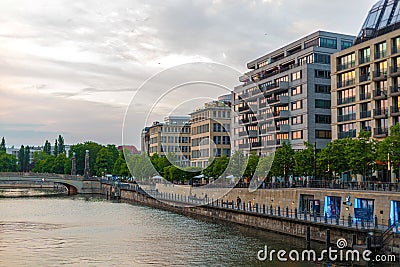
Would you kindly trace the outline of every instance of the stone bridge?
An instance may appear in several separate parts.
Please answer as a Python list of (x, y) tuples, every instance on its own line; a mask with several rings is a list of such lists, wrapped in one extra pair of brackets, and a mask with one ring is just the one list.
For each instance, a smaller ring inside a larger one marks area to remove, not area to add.
[(15, 186), (16, 187), (36, 187), (41, 184), (47, 183), (60, 184), (66, 187), (68, 194), (100, 194), (101, 183), (98, 178), (91, 178), (85, 179), (81, 176), (71, 175), (51, 174), (45, 173), (0, 173), (0, 185), (7, 185), (8, 188)]

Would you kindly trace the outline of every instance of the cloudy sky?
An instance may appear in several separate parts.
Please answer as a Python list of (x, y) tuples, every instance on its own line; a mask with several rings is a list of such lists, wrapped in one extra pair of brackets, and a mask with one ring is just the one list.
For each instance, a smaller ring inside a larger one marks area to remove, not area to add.
[[(0, 136), (6, 136), (7, 145), (42, 145), (46, 139), (53, 141), (61, 133), (69, 144), (91, 140), (105, 144), (109, 143), (122, 144), (122, 127), (126, 110), (138, 88), (148, 79), (159, 72), (180, 64), (194, 62), (217, 62), (244, 72), (246, 62), (319, 29), (356, 35), (374, 0), (266, 0), (262, 1), (242, 0), (199, 0), (149, 1), (127, 0), (87, 0), (83, 1), (65, 0), (0, 0), (0, 129)], [(137, 125), (131, 135), (130, 143), (140, 146), (139, 129), (144, 125)], [(164, 114), (159, 114), (161, 120)]]

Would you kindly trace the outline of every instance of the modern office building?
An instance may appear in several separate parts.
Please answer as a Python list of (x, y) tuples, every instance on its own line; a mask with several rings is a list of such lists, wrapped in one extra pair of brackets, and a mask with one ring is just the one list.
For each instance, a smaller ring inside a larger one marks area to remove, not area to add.
[(224, 155), (229, 157), (231, 153), (231, 144), (229, 135), (231, 122), (231, 95), (226, 95), (219, 97), (218, 101), (214, 101), (207, 103), (201, 108), (195, 111), (190, 114), (191, 118), (191, 165), (204, 168), (208, 166), (210, 158), (216, 158)]
[(394, 124), (399, 122), (400, 110), (400, 88), (400, 5), (399, 1), (388, 1), (380, 0), (372, 7), (353, 46), (337, 53), (332, 58), (332, 131), (333, 139), (339, 139), (349, 137), (356, 137), (361, 130), (371, 131), (373, 137), (379, 139), (387, 136), (389, 128)]
[[(143, 131), (142, 138), (142, 149), (144, 148), (148, 155), (151, 156), (156, 153), (161, 156), (165, 156), (169, 153), (174, 154), (176, 158), (174, 163), (182, 167), (190, 165), (190, 126), (189, 124), (190, 116), (170, 116), (165, 118), (165, 122), (154, 122), (152, 126), (148, 127)], [(145, 139), (147, 135), (148, 140)]]
[(303, 149), (305, 141), (316, 143), (318, 149), (324, 147), (331, 139), (331, 117), (330, 113), (331, 103), (330, 58), (333, 53), (352, 46), (355, 37), (331, 32), (318, 31), (248, 63), (247, 68), (251, 70), (239, 79), (243, 84), (234, 88), (234, 108), (235, 112), (233, 129), (234, 149), (241, 149), (246, 154), (253, 152), (260, 154), (267, 153), (279, 146), (285, 141), (290, 142), (294, 149)]

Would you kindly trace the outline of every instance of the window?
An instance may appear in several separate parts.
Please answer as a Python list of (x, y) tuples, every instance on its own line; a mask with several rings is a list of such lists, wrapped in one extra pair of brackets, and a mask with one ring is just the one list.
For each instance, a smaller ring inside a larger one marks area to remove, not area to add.
[(309, 47), (317, 46), (319, 45), (319, 41), (318, 39), (314, 39), (314, 40), (309, 41), (304, 44), (304, 47), (305, 49)]
[(315, 108), (328, 109), (332, 108), (331, 107), (331, 101), (329, 100), (319, 99), (315, 99)]
[(375, 59), (377, 59), (382, 58), (386, 56), (386, 42), (381, 42), (383, 43), (378, 43), (380, 44), (375, 45)]
[(331, 90), (331, 86), (329, 85), (316, 84), (315, 87), (315, 92), (317, 93), (330, 94)]
[(318, 78), (330, 79), (330, 73), (331, 75), (330, 71), (324, 70), (315, 70), (315, 77)]
[(349, 88), (351, 89), (341, 90), (343, 91), (338, 91), (337, 97), (338, 97), (337, 101), (338, 105), (350, 103), (355, 102), (356, 90), (355, 88)]
[(298, 100), (300, 101), (297, 101), (293, 103), (292, 104), (292, 110), (297, 110), (302, 108), (302, 100)]
[(338, 58), (338, 60), (337, 65), (338, 63), (337, 69), (338, 71), (350, 68), (355, 66), (355, 53), (352, 53), (345, 56)]
[(229, 144), (230, 144), (230, 140), (229, 136), (223, 136), (222, 139), (222, 144), (226, 145)]
[(365, 48), (361, 50), (360, 49), (359, 58), (359, 64), (361, 64), (365, 63), (370, 62), (370, 47), (366, 47), (368, 48)]
[(342, 40), (341, 41), (341, 48), (342, 50), (350, 47), (353, 46), (353, 42), (352, 41)]
[(298, 71), (291, 74), (292, 78), (292, 82), (293, 81), (301, 79), (301, 71)]
[(340, 122), (344, 121), (355, 120), (356, 118), (356, 106), (354, 105), (350, 106), (348, 106), (341, 108), (338, 109), (338, 121)]
[(400, 52), (400, 37), (395, 37), (397, 38), (392, 39), (392, 52), (393, 54), (396, 53)]
[(299, 85), (294, 88), (292, 88), (292, 96), (293, 96), (297, 95), (302, 94), (302, 85)]
[(301, 139), (303, 138), (303, 131), (301, 130), (297, 131), (293, 131), (292, 134), (292, 140)]
[(298, 115), (300, 116), (292, 117), (292, 125), (296, 125), (304, 123), (303, 122), (303, 115)]
[(221, 144), (221, 136), (214, 136), (213, 139), (214, 143), (217, 144)]
[(330, 55), (326, 54), (319, 54), (317, 53), (314, 55), (315, 59), (315, 63), (326, 64), (330, 64)]
[(337, 87), (339, 88), (347, 86), (350, 86), (355, 84), (355, 72), (354, 70), (352, 71), (346, 72), (336, 76), (338, 76), (338, 82)]
[(325, 38), (321, 37), (320, 40), (320, 47), (330, 48), (335, 49), (337, 49), (337, 40), (335, 39)]
[(356, 123), (350, 123), (348, 124), (338, 125), (338, 138), (340, 139), (347, 138), (351, 137), (350, 138), (356, 137)]
[(332, 137), (331, 130), (315, 130), (315, 138), (318, 139), (331, 139)]
[(221, 132), (222, 130), (222, 128), (220, 124), (218, 123), (213, 123), (213, 131), (216, 132)]
[(331, 115), (316, 114), (315, 117), (315, 122), (321, 124), (331, 124)]
[(314, 58), (313, 54), (312, 54), (299, 58), (298, 59), (299, 65), (311, 64), (314, 63)]

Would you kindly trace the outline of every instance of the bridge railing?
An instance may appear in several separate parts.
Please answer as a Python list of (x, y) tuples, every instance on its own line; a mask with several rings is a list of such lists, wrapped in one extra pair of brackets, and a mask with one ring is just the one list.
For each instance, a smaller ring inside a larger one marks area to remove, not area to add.
[[(83, 176), (75, 175), (62, 174), (48, 173), (44, 173), (24, 172), (0, 172), (0, 177), (10, 177), (14, 178), (18, 177), (23, 178), (27, 177), (32, 178), (38, 177), (43, 178), (59, 178), (69, 180), (83, 180), (84, 178)], [(89, 178), (85, 180), (99, 180), (99, 178), (95, 177), (89, 177)]]

